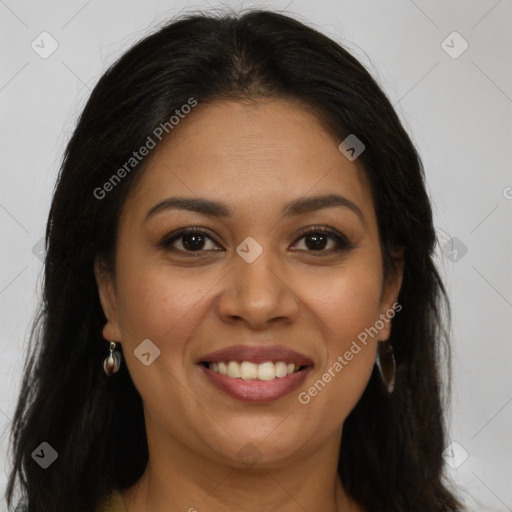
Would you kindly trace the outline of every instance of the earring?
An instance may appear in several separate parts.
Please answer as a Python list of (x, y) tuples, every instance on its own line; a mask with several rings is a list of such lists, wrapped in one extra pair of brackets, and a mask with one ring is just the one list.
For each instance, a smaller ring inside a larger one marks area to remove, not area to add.
[(121, 363), (121, 355), (116, 349), (115, 351), (116, 346), (116, 342), (110, 342), (110, 353), (105, 359), (103, 365), (104, 370), (107, 375), (110, 376), (118, 371)]
[(386, 340), (380, 340), (378, 343), (377, 353), (375, 362), (377, 366), (381, 379), (388, 393), (392, 393), (394, 389), (395, 381), (396, 367), (393, 349), (390, 342)]

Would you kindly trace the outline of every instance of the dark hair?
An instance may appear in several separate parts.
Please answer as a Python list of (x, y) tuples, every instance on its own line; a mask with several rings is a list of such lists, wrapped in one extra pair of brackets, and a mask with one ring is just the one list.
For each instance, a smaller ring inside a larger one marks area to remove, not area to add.
[[(391, 338), (397, 364), (396, 388), (390, 396), (383, 391), (375, 370), (362, 397), (344, 423), (338, 469), (347, 492), (370, 511), (460, 511), (460, 504), (444, 483), (442, 453), (445, 443), (441, 396), (440, 366), (448, 346), (449, 300), (433, 261), (436, 238), (421, 160), (388, 99), (364, 67), (340, 45), (315, 30), (287, 16), (258, 9), (240, 14), (182, 16), (140, 41), (107, 70), (93, 90), (66, 150), (49, 215), (46, 236), (47, 248), (42, 306), (33, 332), (11, 433), (13, 464), (6, 494), (10, 506), (18, 476), (30, 512), (91, 512), (111, 490), (129, 487), (143, 475), (148, 458), (142, 401), (124, 364), (114, 378), (108, 379), (101, 367), (108, 348), (101, 331), (105, 321), (92, 268), (98, 255), (113, 264), (118, 220), (123, 201), (145, 164), (138, 164), (101, 199), (92, 192), (105, 184), (157, 128), (193, 97), (199, 105), (218, 100), (252, 100), (260, 98), (296, 99), (309, 108), (340, 142), (354, 133), (367, 147), (358, 159), (370, 183), (378, 224), (385, 276), (394, 271), (392, 250), (404, 247), (403, 283), (398, 299), (403, 309), (393, 320)], [(58, 460), (46, 470), (34, 462), (31, 454), (44, 441), (58, 452)]]

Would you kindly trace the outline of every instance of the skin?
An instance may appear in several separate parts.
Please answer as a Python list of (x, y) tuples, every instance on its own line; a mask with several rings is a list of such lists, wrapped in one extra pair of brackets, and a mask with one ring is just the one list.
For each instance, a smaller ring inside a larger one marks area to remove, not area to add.
[[(106, 340), (121, 342), (128, 370), (143, 400), (150, 461), (142, 478), (122, 494), (128, 512), (191, 510), (214, 512), (239, 510), (242, 503), (244, 511), (363, 511), (362, 507), (348, 497), (336, 472), (343, 422), (362, 395), (374, 366), (377, 341), (389, 338), (391, 321), (314, 397), (306, 406), (297, 401), (298, 392), (306, 390), (345, 352), (364, 329), (372, 325), (396, 303), (402, 279), (400, 254), (397, 274), (384, 281), (376, 217), (369, 186), (357, 161), (350, 162), (338, 149), (339, 141), (325, 131), (312, 113), (296, 103), (281, 99), (252, 102), (220, 102), (198, 106), (151, 155), (145, 172), (126, 200), (120, 218), (115, 277), (109, 274), (99, 260), (95, 266), (100, 298), (107, 320), (103, 333)], [(311, 357), (315, 365), (301, 389), (272, 403), (254, 404), (239, 401), (221, 392), (204, 377), (195, 362), (201, 355), (235, 344), (283, 344)], [(171, 196), (202, 197), (223, 202), (233, 211), (232, 217), (218, 218), (184, 210), (165, 210), (145, 219), (151, 207)], [(283, 219), (280, 212), (285, 203), (294, 199), (334, 193), (342, 194), (360, 207), (362, 219), (347, 207), (330, 207)], [(156, 245), (164, 236), (188, 226), (199, 226), (211, 232), (199, 254), (187, 253), (180, 238), (173, 243), (174, 251)], [(336, 241), (330, 237), (318, 252), (298, 230), (305, 227), (331, 227), (347, 237), (355, 248), (335, 251)], [(237, 246), (250, 235), (263, 247), (263, 253), (250, 265), (236, 253)], [(143, 365), (133, 352), (144, 339), (150, 339), (162, 352), (150, 366)], [(252, 443), (260, 458), (253, 464), (242, 463), (236, 454), (248, 443)]]

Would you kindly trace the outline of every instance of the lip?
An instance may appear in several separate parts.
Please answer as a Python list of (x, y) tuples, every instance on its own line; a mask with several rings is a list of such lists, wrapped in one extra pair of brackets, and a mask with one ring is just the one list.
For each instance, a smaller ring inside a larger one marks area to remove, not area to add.
[(309, 373), (312, 369), (311, 365), (290, 375), (270, 381), (255, 380), (245, 380), (241, 378), (233, 378), (223, 375), (199, 363), (198, 367), (208, 379), (213, 384), (220, 390), (233, 398), (242, 401), (253, 403), (266, 403), (275, 401), (297, 390), (303, 383)]
[(282, 361), (286, 363), (293, 363), (299, 366), (313, 366), (312, 360), (303, 354), (284, 346), (280, 345), (263, 346), (251, 345), (236, 345), (217, 350), (199, 358), (197, 363), (211, 362), (246, 361), (258, 364), (266, 362), (275, 362)]
[[(291, 393), (299, 388), (313, 368), (313, 361), (308, 357), (294, 350), (281, 345), (264, 346), (248, 345), (236, 345), (212, 352), (198, 359), (197, 363), (198, 367), (211, 383), (228, 395), (237, 400), (254, 403), (266, 403), (275, 401)], [(269, 382), (256, 379), (250, 380), (245, 380), (241, 378), (232, 378), (214, 371), (203, 363), (220, 362), (227, 362), (229, 361), (247, 361), (257, 364), (282, 361), (288, 364), (292, 363), (303, 368), (285, 377), (277, 377)]]

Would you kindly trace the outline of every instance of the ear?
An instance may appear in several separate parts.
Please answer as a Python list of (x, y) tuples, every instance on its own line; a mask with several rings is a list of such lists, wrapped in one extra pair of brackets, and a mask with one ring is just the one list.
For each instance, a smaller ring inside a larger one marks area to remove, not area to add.
[(399, 293), (401, 288), (403, 277), (404, 258), (403, 257), (404, 250), (402, 248), (392, 252), (393, 264), (394, 268), (384, 284), (381, 296), (380, 317), (384, 322), (385, 325), (383, 329), (380, 328), (379, 339), (384, 341), (390, 337), (392, 323), (391, 319), (402, 309), (402, 305), (397, 303)]
[(102, 308), (107, 321), (103, 329), (103, 336), (105, 340), (119, 342), (120, 340), (120, 330), (117, 318), (117, 304), (113, 277), (106, 264), (101, 258), (97, 257), (94, 263), (94, 272)]

